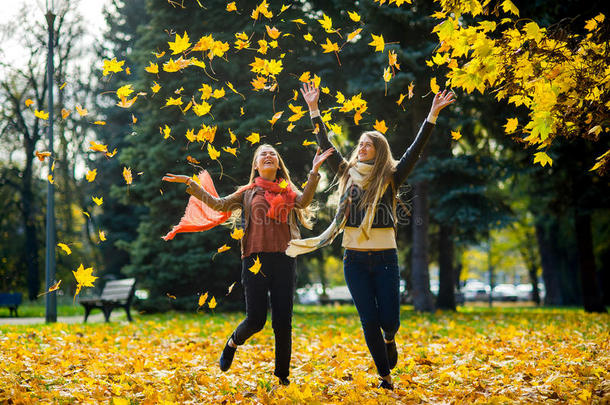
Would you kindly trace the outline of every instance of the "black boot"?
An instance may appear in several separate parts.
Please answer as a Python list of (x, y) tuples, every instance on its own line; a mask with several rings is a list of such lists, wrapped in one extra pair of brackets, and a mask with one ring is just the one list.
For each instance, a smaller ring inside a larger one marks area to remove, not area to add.
[(397, 363), (397, 358), (398, 356), (396, 343), (397, 342), (393, 341), (390, 343), (385, 343), (389, 365), (390, 370), (394, 369)]
[(221, 371), (225, 372), (230, 369), (235, 354), (236, 348), (230, 346), (228, 342), (232, 339), (232, 335), (227, 342), (222, 352), (219, 362), (220, 367)]
[(278, 377), (281, 385), (288, 386), (290, 383), (289, 379), (286, 377)]
[(382, 379), (378, 387), (379, 388), (381, 388), (389, 390), (393, 390), (393, 385), (385, 380), (386, 379)]

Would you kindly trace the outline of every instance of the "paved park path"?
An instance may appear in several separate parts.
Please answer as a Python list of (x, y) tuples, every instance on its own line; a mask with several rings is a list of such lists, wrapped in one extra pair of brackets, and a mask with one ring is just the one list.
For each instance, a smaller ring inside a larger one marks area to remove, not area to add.
[[(0, 325), (26, 325), (45, 324), (45, 317), (0, 317)], [(80, 315), (76, 316), (60, 316), (56, 319), (58, 323), (74, 324), (75, 323), (83, 323), (84, 315)], [(103, 313), (94, 313), (88, 317), (87, 323), (103, 323), (104, 321)], [(113, 311), (110, 318), (111, 322), (119, 321), (126, 318), (124, 311)]]

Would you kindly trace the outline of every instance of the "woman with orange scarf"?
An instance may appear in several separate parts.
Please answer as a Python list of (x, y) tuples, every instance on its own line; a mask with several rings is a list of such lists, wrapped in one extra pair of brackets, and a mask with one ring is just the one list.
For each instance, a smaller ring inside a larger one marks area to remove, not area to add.
[(321, 154), (319, 149), (315, 155), (306, 185), (301, 194), (290, 179), (289, 172), (277, 151), (270, 145), (265, 144), (258, 147), (254, 154), (249, 183), (227, 197), (219, 198), (208, 174), (204, 172), (199, 176), (201, 185), (188, 176), (169, 174), (163, 177), (163, 181), (184, 183), (188, 185), (186, 192), (191, 195), (185, 214), (180, 222), (164, 239), (172, 239), (176, 233), (206, 230), (227, 220), (234, 210), (241, 209), (241, 221), (244, 234), (241, 240), (242, 260), (242, 280), (246, 303), (246, 317), (237, 327), (226, 343), (219, 361), (221, 370), (226, 371), (230, 368), (237, 347), (263, 328), (267, 317), (268, 293), (271, 298), (272, 324), (275, 337), (275, 374), (282, 385), (288, 385), (289, 368), (291, 353), (291, 330), (293, 300), (296, 278), (296, 259), (284, 254), (290, 240), (300, 238), (297, 220), (311, 230), (313, 213), (308, 207), (312, 200), (319, 178), (318, 169), (334, 150), (330, 149)]

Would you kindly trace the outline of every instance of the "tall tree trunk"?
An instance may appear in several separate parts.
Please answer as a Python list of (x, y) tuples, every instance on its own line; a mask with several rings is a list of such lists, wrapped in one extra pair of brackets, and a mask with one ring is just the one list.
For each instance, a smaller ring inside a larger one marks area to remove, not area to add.
[(607, 312), (603, 304), (596, 275), (595, 260), (593, 249), (591, 222), (591, 215), (588, 213), (580, 213), (575, 208), (575, 221), (576, 235), (580, 268), (580, 274), (582, 286), (583, 301), (583, 305), (586, 312), (606, 313)]
[(28, 297), (31, 300), (35, 300), (40, 290), (40, 274), (38, 253), (39, 248), (36, 230), (35, 215), (35, 207), (34, 196), (32, 188), (32, 180), (33, 150), (28, 150), (33, 148), (26, 143), (26, 161), (22, 179), (21, 194), (22, 199), (21, 204), (22, 218), (25, 231), (25, 247), (24, 252), (27, 271)]
[(530, 265), (528, 270), (530, 281), (532, 285), (532, 299), (535, 303), (538, 307), (539, 306), (541, 302), (539, 289), (538, 287), (537, 272), (537, 268), (534, 264), (533, 266)]
[(553, 248), (554, 238), (558, 231), (557, 221), (553, 221), (551, 228), (547, 230), (545, 226), (542, 222), (538, 221), (535, 226), (536, 230), (536, 236), (540, 254), (542, 270), (542, 274), (546, 290), (544, 302), (545, 305), (556, 306), (563, 304), (562, 293), (561, 293), (559, 273), (559, 265)]
[(603, 302), (605, 306), (610, 306), (610, 248), (607, 248), (601, 252), (601, 266), (600, 281), (602, 286)]
[(428, 262), (428, 227), (429, 223), (428, 206), (428, 187), (427, 182), (421, 182), (414, 185), (413, 214), (412, 218), (413, 222), (412, 226), (413, 238), (412, 265), (413, 298), (415, 310), (425, 312), (434, 312), (434, 303), (433, 296), (430, 291), (430, 286)]
[(439, 246), (439, 289), (436, 304), (439, 309), (456, 310), (455, 288), (454, 269), (453, 263), (454, 259), (454, 252), (453, 229), (452, 225), (440, 225)]

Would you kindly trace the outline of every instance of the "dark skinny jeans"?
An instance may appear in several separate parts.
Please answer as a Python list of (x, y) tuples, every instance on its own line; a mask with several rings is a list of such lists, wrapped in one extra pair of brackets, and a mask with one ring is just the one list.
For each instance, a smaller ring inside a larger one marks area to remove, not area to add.
[(396, 250), (392, 249), (380, 251), (359, 251), (346, 249), (344, 256), (344, 273), (346, 282), (359, 314), (366, 342), (380, 376), (387, 376), (390, 372), (384, 336), (386, 340), (393, 340), (400, 325), (399, 286), (399, 273)]
[[(246, 305), (246, 318), (238, 325), (233, 334), (233, 340), (236, 345), (242, 345), (250, 337), (263, 329), (267, 319), (268, 295), (270, 293), (271, 303), (272, 325), (275, 337), (275, 376), (282, 378), (288, 377), (291, 354), (291, 340), (293, 305), (296, 277), (296, 259), (288, 256), (283, 253), (257, 253), (242, 259), (242, 283), (244, 290)], [(260, 270), (256, 275), (249, 270), (258, 255), (261, 265)]]

